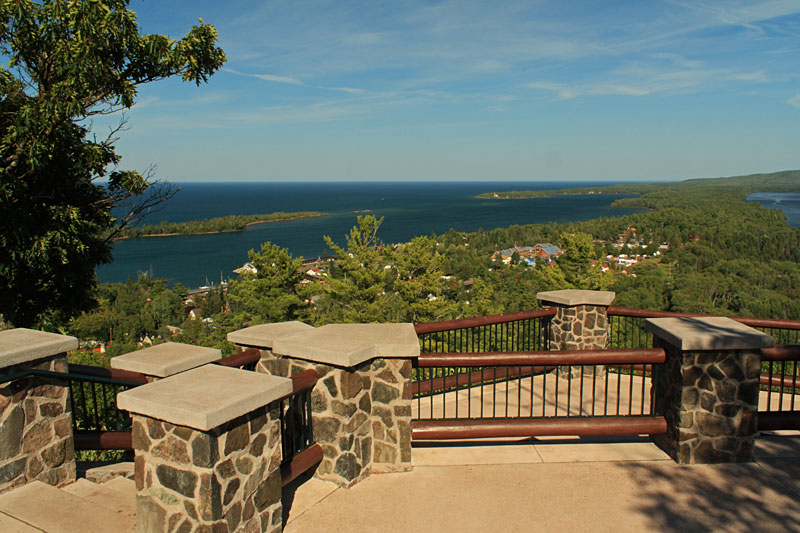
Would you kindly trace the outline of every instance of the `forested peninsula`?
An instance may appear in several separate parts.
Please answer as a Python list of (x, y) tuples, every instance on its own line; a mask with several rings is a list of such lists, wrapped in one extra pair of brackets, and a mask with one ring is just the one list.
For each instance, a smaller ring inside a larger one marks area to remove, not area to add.
[(252, 225), (263, 223), (283, 221), (306, 218), (325, 216), (325, 213), (313, 211), (305, 211), (303, 212), (276, 212), (268, 214), (238, 215), (232, 215), (208, 219), (185, 222), (171, 222), (163, 221), (155, 225), (146, 225), (130, 228), (125, 228), (117, 238), (121, 239), (147, 237), (158, 237), (184, 235), (209, 234), (241, 231)]
[[(677, 191), (707, 192), (713, 190), (723, 192), (727, 195), (733, 195), (743, 200), (747, 194), (758, 192), (800, 192), (800, 169), (778, 172), (729, 177), (692, 179), (676, 182), (619, 184), (603, 187), (587, 187), (541, 190), (516, 190), (480, 193), (476, 198), (493, 199), (510, 199), (543, 198), (561, 195), (611, 194), (627, 194), (646, 195), (663, 199)], [(611, 204), (616, 207), (653, 208), (653, 202), (642, 201), (638, 198), (625, 198)]]

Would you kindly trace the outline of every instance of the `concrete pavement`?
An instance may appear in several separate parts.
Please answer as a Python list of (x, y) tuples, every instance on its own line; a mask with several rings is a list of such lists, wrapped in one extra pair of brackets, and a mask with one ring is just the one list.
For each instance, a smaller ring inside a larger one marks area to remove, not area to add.
[(284, 496), (287, 532), (332, 531), (696, 531), (800, 531), (800, 432), (775, 432), (757, 439), (757, 462), (746, 464), (684, 466), (675, 464), (643, 436), (629, 439), (547, 438), (419, 446), (414, 448), (414, 471), (406, 473), (374, 475), (348, 490), (314, 479), (288, 487)]

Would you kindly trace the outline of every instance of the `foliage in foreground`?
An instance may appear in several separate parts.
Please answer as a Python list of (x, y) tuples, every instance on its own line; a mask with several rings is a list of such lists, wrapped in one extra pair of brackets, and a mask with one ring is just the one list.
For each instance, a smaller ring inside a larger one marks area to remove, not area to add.
[[(63, 320), (90, 306), (97, 265), (110, 261), (110, 240), (127, 224), (172, 193), (167, 189), (152, 188), (151, 173), (117, 169), (122, 157), (114, 150), (121, 124), (102, 139), (93, 135), (89, 118), (131, 108), (139, 85), (175, 76), (200, 85), (226, 61), (223, 51), (215, 46), (217, 35), (214, 27), (201, 23), (176, 42), (163, 35), (141, 35), (134, 13), (127, 9), (128, 0), (109, 0), (86, 2), (10, 0), (0, 2), (0, 52), (8, 63), (0, 68), (0, 315), (16, 326), (44, 325), (55, 320)], [(127, 215), (117, 220), (110, 211), (116, 206), (127, 206)]]

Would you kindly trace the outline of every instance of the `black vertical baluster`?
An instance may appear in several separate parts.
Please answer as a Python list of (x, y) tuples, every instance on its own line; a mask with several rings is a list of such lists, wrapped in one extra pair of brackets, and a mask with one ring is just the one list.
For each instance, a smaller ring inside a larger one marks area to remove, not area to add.
[(548, 371), (545, 369), (542, 374), (543, 378), (542, 391), (542, 417), (546, 417), (547, 390), (546, 392), (546, 382)]
[(505, 391), (505, 417), (508, 418), (509, 398), (510, 374), (510, 367), (506, 366)]
[(785, 375), (785, 370), (786, 360), (780, 362), (781, 368), (781, 373), (780, 388), (779, 405), (778, 410), (781, 411), (783, 410), (784, 383)]
[(433, 405), (434, 405), (435, 394), (433, 372), (434, 368), (429, 368), (429, 371), (428, 375), (430, 383), (430, 389), (429, 393), (430, 403), (429, 401), (430, 409), (430, 419), (434, 419), (434, 409)]
[(610, 367), (606, 367), (605, 378), (605, 382), (604, 405), (604, 416), (608, 415), (607, 411), (608, 403), (608, 396), (609, 390), (608, 392), (609, 379)]
[(459, 370), (461, 369), (456, 369), (455, 376), (455, 416), (454, 418), (458, 419), (459, 417), (458, 403), (459, 391), (458, 383), (459, 379)]
[(518, 418), (521, 417), (521, 403), (522, 381), (522, 367), (520, 366), (518, 370)]
[(642, 382), (641, 387), (641, 397), (640, 414), (644, 415), (644, 401), (646, 390), (645, 386), (646, 376), (648, 372), (648, 365), (644, 364), (646, 365), (642, 365), (642, 374), (641, 378)]
[(567, 394), (566, 416), (571, 416), (570, 410), (571, 402), (571, 389), (572, 377), (571, 366), (573, 365), (568, 365), (567, 382), (568, 387)]
[(493, 387), (492, 396), (492, 418), (496, 418), (496, 396), (497, 374), (497, 367), (495, 366), (491, 368), (493, 368), (493, 376), (492, 389)]
[(580, 369), (581, 369), (580, 374), (580, 379), (581, 379), (579, 391), (579, 398), (580, 396), (579, 405), (579, 416), (583, 416), (583, 401), (584, 379), (584, 371), (585, 367), (581, 364)]
[(95, 389), (96, 384), (90, 383), (91, 390), (92, 394), (93, 407), (94, 421), (94, 425), (93, 429), (98, 430), (100, 429), (100, 426), (97, 405), (97, 397)]
[(616, 414), (619, 415), (620, 413), (620, 406), (621, 384), (621, 367), (616, 367), (617, 388), (616, 409)]
[(595, 414), (596, 392), (597, 369), (597, 365), (593, 365), (592, 389), (592, 402), (591, 415), (594, 416)]
[(480, 418), (484, 418), (484, 392), (485, 380), (484, 373), (485, 367), (481, 367), (480, 371), (481, 373), (480, 394), (480, 398), (481, 402), (480, 409)]
[(534, 367), (530, 367), (530, 404), (531, 418), (535, 417), (534, 416), (534, 385), (535, 375), (536, 375)]
[(767, 388), (767, 411), (771, 411), (771, 397), (772, 387), (773, 367), (774, 361), (769, 361), (769, 376)]
[(74, 393), (74, 387), (76, 386), (81, 387), (82, 385), (80, 381), (70, 381), (69, 393), (70, 403), (72, 407), (73, 415), (73, 429), (78, 430), (78, 417)]
[(793, 360), (792, 381), (792, 386), (791, 405), (790, 410), (794, 411), (795, 401), (795, 397), (798, 392), (797, 388), (798, 368), (798, 360), (794, 361)]
[(628, 415), (632, 415), (633, 386), (634, 368), (633, 364), (630, 365), (629, 388), (629, 396)]
[(555, 384), (555, 409), (554, 416), (558, 416), (558, 402), (559, 396), (558, 398), (559, 378), (559, 372), (560, 368), (558, 365), (555, 370), (554, 376)]

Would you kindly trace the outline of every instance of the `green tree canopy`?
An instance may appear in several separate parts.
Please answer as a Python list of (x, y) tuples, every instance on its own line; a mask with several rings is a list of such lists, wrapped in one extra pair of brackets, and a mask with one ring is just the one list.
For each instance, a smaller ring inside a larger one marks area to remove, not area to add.
[[(77, 1), (47, 0), (5, 0), (0, 3), (0, 52), (7, 63), (0, 66), (0, 314), (17, 326), (36, 325), (56, 313), (68, 317), (90, 305), (96, 266), (110, 260), (110, 239), (127, 224), (172, 194), (169, 188), (153, 187), (152, 173), (118, 169), (121, 159), (114, 146), (121, 125), (99, 140), (90, 130), (89, 118), (131, 108), (139, 85), (177, 75), (200, 85), (226, 61), (223, 51), (215, 46), (217, 34), (214, 28), (202, 22), (177, 41), (162, 35), (141, 35), (134, 13), (128, 9), (128, 0)], [(127, 215), (118, 219), (111, 214), (113, 206), (126, 206)]]
[(261, 247), (260, 254), (251, 249), (248, 255), (257, 272), (243, 274), (243, 279), (230, 282), (228, 298), (234, 312), (245, 313), (259, 321), (274, 322), (297, 319), (304, 306), (303, 298), (298, 294), (299, 283), (303, 278), (303, 274), (299, 270), (302, 264), (302, 258), (293, 258), (289, 251), (270, 242), (264, 242)]

